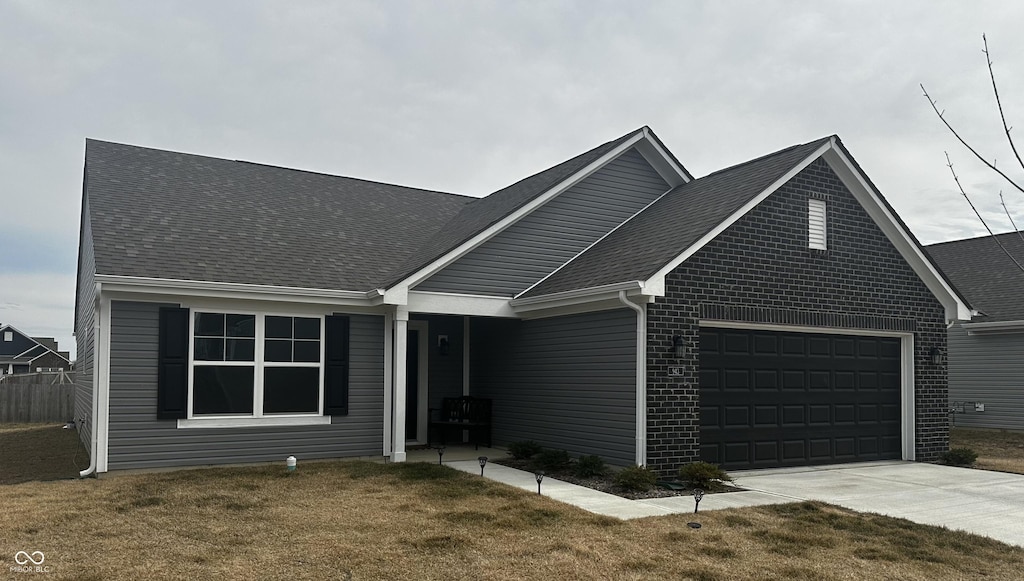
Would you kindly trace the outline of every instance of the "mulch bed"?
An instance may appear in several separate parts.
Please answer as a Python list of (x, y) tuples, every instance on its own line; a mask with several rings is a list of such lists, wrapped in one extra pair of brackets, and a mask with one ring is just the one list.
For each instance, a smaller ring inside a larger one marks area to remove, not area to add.
[[(675, 480), (670, 481), (685, 487), (681, 491), (659, 487), (643, 492), (627, 491), (615, 485), (614, 480), (614, 470), (608, 469), (603, 476), (584, 478), (578, 478), (572, 471), (572, 464), (561, 470), (545, 470), (545, 476), (603, 492), (634, 500), (643, 499), (693, 495), (693, 489), (689, 488), (683, 483)], [(509, 457), (495, 460), (493, 462), (502, 465), (529, 472), (535, 472), (530, 460)], [(706, 494), (742, 491), (743, 489), (726, 484), (720, 484), (710, 489), (705, 490)]]

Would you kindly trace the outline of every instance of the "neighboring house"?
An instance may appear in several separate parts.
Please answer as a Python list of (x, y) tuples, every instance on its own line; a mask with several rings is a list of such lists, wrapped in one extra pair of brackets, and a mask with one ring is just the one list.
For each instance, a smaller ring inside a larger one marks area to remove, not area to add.
[(67, 371), (71, 369), (68, 352), (59, 352), (57, 342), (51, 337), (33, 338), (8, 324), (0, 324), (0, 375), (31, 373), (42, 371)]
[[(948, 365), (950, 406), (956, 426), (1024, 430), (1024, 273), (1014, 260), (1024, 264), (1024, 242), (1017, 232), (997, 235), (998, 241), (989, 236), (929, 245), (926, 249), (951, 280), (980, 314), (972, 319), (952, 326), (948, 333)], [(1012, 255), (1013, 260), (1000, 248), (999, 243)]]
[(732, 469), (890, 459), (931, 460), (948, 448), (946, 369), (931, 362), (931, 349), (945, 349), (947, 321), (969, 318), (969, 310), (835, 136), (798, 145), (695, 180), (646, 126), (479, 199), (343, 177), (89, 140), (86, 149), (76, 320), (79, 345), (77, 411), (96, 471), (350, 456), (406, 458), (406, 446), (426, 442), (428, 413), (445, 397), (465, 394), (492, 399), (494, 444), (530, 439), (577, 454), (599, 454), (614, 465), (645, 464), (665, 474), (701, 457)]

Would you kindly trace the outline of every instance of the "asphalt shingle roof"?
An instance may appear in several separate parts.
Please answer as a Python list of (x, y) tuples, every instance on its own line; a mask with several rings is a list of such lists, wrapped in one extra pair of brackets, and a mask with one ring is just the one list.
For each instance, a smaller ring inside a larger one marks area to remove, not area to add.
[(646, 280), (796, 165), (828, 141), (829, 137), (812, 142), (791, 147), (708, 175), (676, 187), (550, 277), (522, 295), (524, 298), (624, 282)]
[[(1024, 320), (1024, 274), (999, 247), (996, 241), (988, 236), (935, 244), (926, 247), (927, 252), (974, 308), (983, 312), (985, 316), (973, 318), (973, 322), (1017, 321)], [(1024, 242), (1016, 232), (997, 235), (999, 241), (1019, 263), (1024, 264)]]
[(391, 277), (395, 267), (421, 248), (473, 198), (363, 180), (93, 140), (86, 141), (86, 186), (97, 270), (100, 274), (360, 291), (372, 290)]

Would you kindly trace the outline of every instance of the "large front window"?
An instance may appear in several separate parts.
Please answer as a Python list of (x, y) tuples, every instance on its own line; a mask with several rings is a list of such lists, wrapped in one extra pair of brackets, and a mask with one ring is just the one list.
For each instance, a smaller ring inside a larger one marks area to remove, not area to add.
[(192, 337), (191, 416), (228, 416), (261, 417), (269, 415), (317, 415), (322, 413), (322, 367), (323, 319), (319, 317), (306, 317), (248, 313), (224, 313), (196, 311), (193, 315)]

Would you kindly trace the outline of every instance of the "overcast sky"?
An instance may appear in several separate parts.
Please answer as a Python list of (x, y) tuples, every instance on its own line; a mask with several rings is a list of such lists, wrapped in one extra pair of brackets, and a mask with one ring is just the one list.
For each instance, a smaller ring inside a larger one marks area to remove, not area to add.
[(1013, 169), (988, 82), (980, 35), (987, 33), (1010, 124), (1024, 125), (1024, 2), (592, 2), (132, 2), (0, 0), (0, 319), (34, 335), (52, 335), (74, 353), (72, 327), (84, 146), (87, 137), (481, 196), (641, 126), (649, 124), (688, 169), (697, 176), (791, 145), (836, 133), (924, 244), (982, 234), (983, 230), (952, 183), (942, 152), (948, 149), (969, 192), (1000, 231), (1010, 229), (997, 200), (1001, 188), (1024, 222), (1024, 195), (1001, 184), (958, 146), (933, 115), (918, 86), (922, 81), (965, 135), (1008, 170)]

